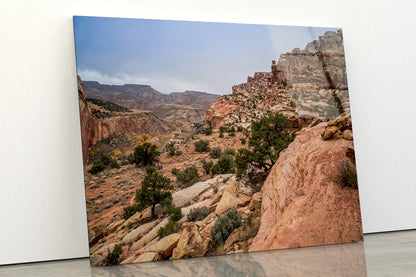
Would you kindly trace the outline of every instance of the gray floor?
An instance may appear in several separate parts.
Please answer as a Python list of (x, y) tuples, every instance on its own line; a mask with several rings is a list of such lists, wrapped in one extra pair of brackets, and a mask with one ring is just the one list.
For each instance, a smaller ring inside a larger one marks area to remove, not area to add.
[(406, 231), (365, 235), (364, 243), (355, 243), (305, 248), (271, 251), (192, 259), (106, 267), (90, 267), (89, 259), (82, 259), (6, 266), (0, 266), (0, 276), (40, 276), (44, 277), (55, 276), (109, 276), (113, 277), (136, 276), (224, 276), (228, 277), (239, 276), (416, 276), (416, 230)]

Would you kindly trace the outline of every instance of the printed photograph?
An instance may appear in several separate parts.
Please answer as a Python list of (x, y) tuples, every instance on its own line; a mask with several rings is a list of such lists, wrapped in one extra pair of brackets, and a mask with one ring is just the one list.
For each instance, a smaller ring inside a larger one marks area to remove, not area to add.
[(356, 165), (342, 28), (308, 27), (94, 17), (75, 16), (74, 23), (78, 89), (91, 265), (99, 266), (168, 260), (363, 241)]

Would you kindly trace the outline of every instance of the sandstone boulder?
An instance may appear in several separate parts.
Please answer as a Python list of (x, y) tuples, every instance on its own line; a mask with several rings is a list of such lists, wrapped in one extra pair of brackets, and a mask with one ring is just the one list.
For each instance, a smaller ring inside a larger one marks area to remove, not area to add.
[(193, 223), (186, 224), (182, 233), (180, 236), (179, 241), (177, 247), (173, 251), (172, 255), (172, 259), (177, 259), (193, 257), (199, 257), (204, 256), (208, 249), (210, 244), (210, 240), (203, 238), (199, 232), (198, 227)]
[(101, 225), (95, 225), (89, 232), (89, 243), (90, 247), (95, 244), (102, 238), (104, 237), (105, 228)]
[[(224, 247), (225, 251), (232, 251), (231, 246), (236, 243), (247, 239), (248, 236), (243, 227), (239, 227), (233, 231), (227, 239), (225, 243), (224, 242)], [(238, 247), (237, 249), (233, 248), (238, 251)]]
[(332, 119), (328, 122), (327, 126), (323, 132), (322, 133), (322, 137), (324, 140), (339, 139), (343, 138), (347, 140), (353, 140), (351, 118), (350, 114), (343, 114), (338, 117)]
[(156, 261), (160, 260), (159, 254), (156, 252), (148, 252), (146, 253), (145, 253), (140, 256), (135, 260), (134, 259), (134, 263), (147, 262)]
[(125, 220), (123, 219), (121, 220), (115, 221), (108, 225), (107, 230), (107, 232), (105, 233), (109, 234), (113, 233), (115, 231), (123, 224)]
[(226, 190), (220, 200), (215, 210), (216, 215), (220, 215), (224, 213), (230, 209), (242, 203), (242, 201), (230, 192)]
[(152, 216), (151, 207), (149, 207), (147, 208), (141, 212), (137, 212), (122, 224), (122, 227), (129, 227), (135, 224), (136, 224), (148, 221), (152, 219)]
[(159, 253), (162, 257), (166, 258), (170, 256), (173, 250), (177, 245), (180, 237), (180, 234), (176, 233), (167, 236), (163, 238), (150, 248), (150, 251)]

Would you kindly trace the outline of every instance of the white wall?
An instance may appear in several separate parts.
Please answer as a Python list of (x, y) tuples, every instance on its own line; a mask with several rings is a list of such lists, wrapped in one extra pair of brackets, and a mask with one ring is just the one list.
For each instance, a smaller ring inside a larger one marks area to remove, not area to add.
[(416, 89), (415, 67), (416, 57), (415, 21), (416, 2), (403, 0), (387, 1), (354, 0), (346, 1), (325, 0), (317, 1), (300, 0), (266, 1), (262, 0), (236, 1), (209, 0), (205, 1), (142, 1), (134, 0), (14, 1), (0, 0), (0, 181), (0, 264), (58, 259), (88, 256), (87, 229), (83, 180), (72, 19), (72, 15), (89, 15), (122, 17), (273, 24), (290, 25), (343, 27), (359, 176), (359, 181), (364, 232), (375, 232), (415, 228), (416, 162), (416, 128), (413, 117)]

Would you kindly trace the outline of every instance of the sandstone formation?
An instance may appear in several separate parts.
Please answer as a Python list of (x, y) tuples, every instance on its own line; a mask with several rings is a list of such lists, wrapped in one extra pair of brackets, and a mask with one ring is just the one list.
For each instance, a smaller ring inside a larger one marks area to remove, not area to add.
[(308, 121), (317, 117), (333, 118), (344, 112), (349, 113), (349, 100), (344, 53), (342, 31), (336, 32), (327, 32), (317, 40), (308, 44), (304, 50), (297, 48), (291, 52), (281, 55), (277, 64), (273, 60), (271, 72), (256, 72), (253, 77), (248, 77), (247, 83), (234, 86), (232, 95), (221, 96), (205, 113), (205, 120), (211, 121), (213, 127), (218, 128), (224, 125), (240, 125), (247, 128), (252, 120), (256, 120), (271, 113), (280, 112), (288, 118), (294, 128), (300, 128), (305, 127)]
[(139, 238), (143, 236), (149, 232), (158, 222), (156, 221), (152, 221), (154, 222), (151, 222), (144, 224), (141, 225), (135, 229), (131, 231), (126, 235), (125, 235), (121, 241), (123, 244), (127, 244), (131, 243), (135, 241)]
[(337, 139), (343, 138), (344, 139), (353, 141), (352, 127), (351, 118), (350, 114), (344, 114), (340, 116), (329, 121), (325, 129), (321, 135), (324, 140)]
[(210, 188), (212, 186), (220, 182), (223, 182), (223, 180), (228, 180), (231, 176), (231, 174), (224, 174), (222, 175), (218, 175), (214, 178), (209, 180), (197, 183), (189, 187), (174, 193), (172, 196), (172, 203), (177, 207), (183, 207), (187, 205), (189, 205), (192, 200), (203, 192)]
[(150, 248), (150, 251), (155, 252), (157, 252), (161, 257), (165, 258), (169, 257), (172, 253), (173, 250), (177, 245), (181, 235), (176, 233), (170, 235), (163, 238)]
[(122, 227), (129, 227), (134, 224), (145, 222), (150, 220), (151, 218), (152, 220), (152, 212), (151, 207), (149, 207), (147, 208), (141, 212), (137, 212), (122, 224)]
[(210, 121), (213, 128), (217, 129), (221, 126), (229, 126), (234, 125), (246, 128), (250, 126), (251, 121), (259, 119), (272, 113), (280, 112), (286, 116), (291, 122), (293, 127), (298, 128), (303, 124), (299, 119), (295, 111), (295, 108), (290, 104), (291, 100), (291, 96), (286, 89), (282, 88), (282, 84), (275, 82), (271, 83), (273, 73), (261, 72), (256, 72), (253, 77), (249, 77), (247, 82), (239, 85), (233, 86), (233, 94), (220, 97), (216, 101), (207, 111), (205, 115), (205, 120)]
[(284, 73), (285, 79), (287, 80), (288, 92), (291, 95), (296, 106), (296, 111), (300, 118), (313, 118), (321, 116), (332, 117), (337, 117), (340, 113), (333, 102), (338, 97), (345, 112), (349, 112), (349, 100), (346, 71), (342, 31), (334, 32), (328, 31), (318, 39), (308, 44), (304, 50), (296, 48), (292, 52), (280, 55), (278, 65)]
[(193, 257), (199, 257), (203, 256), (208, 250), (210, 244), (210, 240), (202, 237), (198, 230), (198, 227), (193, 223), (188, 223), (185, 227), (181, 235), (180, 236), (179, 241), (177, 247), (173, 251), (172, 255), (172, 259), (188, 258)]
[(362, 240), (362, 231), (358, 191), (359, 190), (343, 186), (339, 182), (339, 163), (347, 159), (346, 152), (352, 145), (352, 141), (341, 139), (324, 141), (321, 136), (326, 127), (326, 123), (322, 123), (317, 126), (298, 132), (295, 139), (281, 155), (271, 171), (265, 182), (262, 190), (263, 196), (260, 228), (250, 248), (251, 251), (287, 248), (358, 241)]
[(135, 260), (134, 259), (134, 263), (145, 262), (158, 261), (160, 258), (158, 254), (159, 253), (153, 252), (147, 252), (143, 254), (140, 257)]
[(94, 116), (86, 100), (87, 97), (85, 92), (83, 83), (78, 75), (77, 79), (78, 83), (78, 94), (80, 111), (81, 131), (82, 141), (83, 157), (83, 161), (85, 165), (88, 161), (88, 148), (95, 144), (99, 141), (108, 137), (111, 133), (111, 132), (108, 126)]
[(152, 229), (150, 231), (143, 235), (143, 237), (138, 240), (139, 241), (134, 242), (131, 248), (133, 250), (138, 250), (157, 237), (158, 237), (158, 232), (160, 228), (165, 227), (168, 222), (168, 218), (166, 218), (158, 224)]

